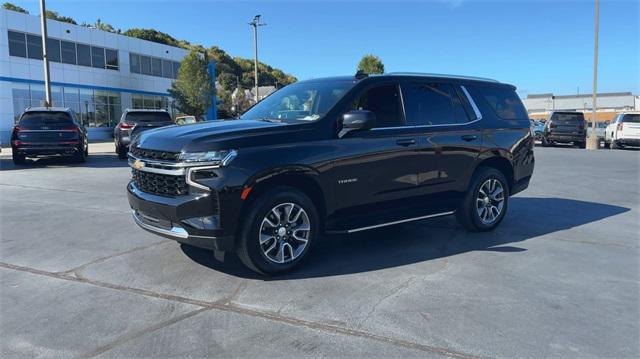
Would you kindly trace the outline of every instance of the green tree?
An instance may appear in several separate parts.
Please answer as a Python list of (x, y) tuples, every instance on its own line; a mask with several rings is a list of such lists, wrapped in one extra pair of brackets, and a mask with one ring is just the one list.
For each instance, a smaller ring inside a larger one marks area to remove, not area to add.
[(384, 65), (379, 57), (369, 54), (364, 56), (363, 56), (358, 65), (356, 69), (362, 71), (367, 74), (384, 74)]
[(182, 60), (177, 78), (168, 91), (175, 99), (175, 103), (178, 110), (182, 113), (197, 116), (201, 116), (205, 114), (207, 109), (211, 104), (211, 100), (215, 93), (215, 89), (211, 84), (211, 79), (207, 69), (207, 62), (198, 52), (192, 51)]
[(45, 14), (46, 14), (46, 18), (58, 21), (72, 24), (77, 25), (77, 23), (73, 18), (65, 16), (59, 15), (57, 12), (53, 11), (47, 10)]
[(179, 41), (167, 34), (153, 29), (143, 29), (133, 28), (124, 32), (123, 35), (141, 39), (177, 47), (181, 45)]
[(112, 25), (104, 22), (103, 23), (99, 17), (94, 24), (93, 27), (100, 30), (115, 33), (121, 33), (120, 29), (116, 30)]
[(29, 14), (29, 12), (25, 9), (12, 3), (6, 2), (1, 6), (5, 9), (9, 10), (26, 14)]

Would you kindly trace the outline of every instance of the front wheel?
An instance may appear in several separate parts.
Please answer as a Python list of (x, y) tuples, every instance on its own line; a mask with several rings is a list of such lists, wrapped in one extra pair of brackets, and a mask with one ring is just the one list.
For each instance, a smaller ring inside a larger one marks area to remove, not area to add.
[(548, 147), (550, 146), (550, 142), (548, 141), (546, 137), (542, 136), (541, 142), (543, 147)]
[(125, 160), (123, 159), (127, 159), (127, 153), (128, 151), (126, 147), (119, 145), (118, 145), (116, 150), (117, 152), (118, 159)]
[(283, 273), (291, 270), (298, 265), (304, 258), (317, 238), (319, 223), (319, 215), (312, 201), (304, 193), (289, 187), (279, 187), (263, 194), (252, 204), (245, 218), (239, 238), (237, 253), (242, 262), (249, 268), (257, 273), (270, 275)]
[(457, 219), (465, 228), (471, 231), (486, 231), (494, 229), (503, 219), (508, 207), (509, 191), (509, 186), (503, 173), (494, 168), (482, 167), (474, 174), (469, 188), (462, 203), (456, 212)]
[(612, 149), (619, 149), (623, 147), (616, 141), (614, 140), (611, 140), (610, 147)]

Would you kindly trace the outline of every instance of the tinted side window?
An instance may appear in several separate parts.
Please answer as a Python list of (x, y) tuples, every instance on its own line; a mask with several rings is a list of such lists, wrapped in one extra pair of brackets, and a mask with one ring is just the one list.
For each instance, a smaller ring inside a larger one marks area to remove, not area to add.
[(640, 114), (625, 114), (622, 118), (621, 122), (626, 123), (640, 123)]
[(401, 110), (399, 91), (397, 85), (385, 85), (370, 89), (355, 102), (353, 108), (361, 110), (366, 110), (374, 112), (376, 116), (376, 128), (405, 126), (405, 122)]
[(513, 89), (502, 86), (474, 86), (474, 88), (489, 105), (497, 116), (502, 119), (506, 120), (527, 119), (528, 115), (522, 103)]
[(444, 83), (412, 83), (403, 86), (403, 96), (407, 121), (409, 125), (440, 125), (461, 123), (468, 122), (469, 119), (462, 105), (460, 98), (452, 85)]

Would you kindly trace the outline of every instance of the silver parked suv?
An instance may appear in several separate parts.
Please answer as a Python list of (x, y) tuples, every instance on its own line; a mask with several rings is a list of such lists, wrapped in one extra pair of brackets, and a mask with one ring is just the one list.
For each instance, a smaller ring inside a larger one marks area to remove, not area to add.
[(114, 135), (115, 149), (119, 159), (126, 159), (128, 151), (129, 145), (133, 136), (145, 130), (152, 129), (174, 124), (170, 115), (166, 110), (146, 109), (126, 109), (122, 115), (119, 123), (114, 129)]

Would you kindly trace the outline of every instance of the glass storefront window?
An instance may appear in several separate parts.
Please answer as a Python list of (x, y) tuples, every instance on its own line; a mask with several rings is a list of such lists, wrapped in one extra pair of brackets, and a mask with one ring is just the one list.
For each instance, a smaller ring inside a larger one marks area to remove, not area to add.
[(144, 108), (147, 109), (153, 109), (155, 108), (155, 104), (154, 97), (152, 96), (144, 96)]
[(31, 102), (31, 106), (34, 107), (39, 107), (44, 106), (45, 96), (45, 94), (44, 85), (38, 85), (32, 84), (30, 86)]
[(14, 119), (14, 123), (16, 123), (26, 108), (30, 106), (30, 100), (29, 85), (25, 84), (13, 83), (12, 86), (12, 90)]
[(25, 34), (17, 32), (12, 31), (8, 31), (9, 48), (9, 52), (10, 56), (27, 57), (26, 44)]
[(144, 99), (143, 95), (139, 95), (135, 94), (133, 95), (132, 96), (132, 108), (135, 109), (143, 109), (144, 107)]
[(51, 96), (52, 106), (63, 107), (64, 107), (63, 95), (63, 91), (62, 87), (55, 86), (51, 86)]
[(39, 36), (28, 34), (26, 36), (27, 42), (27, 46), (28, 58), (34, 59), (38, 59), (43, 60), (42, 42), (42, 38)]
[(100, 47), (93, 46), (91, 47), (92, 61), (92, 66), (96, 68), (105, 68), (105, 53), (104, 48)]
[(50, 61), (57, 62), (61, 62), (60, 58), (61, 54), (60, 49), (60, 41), (55, 39), (49, 38), (47, 38), (47, 45), (48, 57)]

